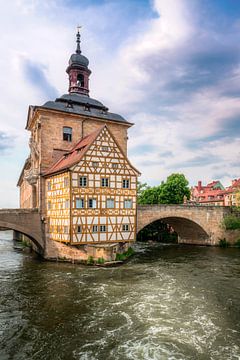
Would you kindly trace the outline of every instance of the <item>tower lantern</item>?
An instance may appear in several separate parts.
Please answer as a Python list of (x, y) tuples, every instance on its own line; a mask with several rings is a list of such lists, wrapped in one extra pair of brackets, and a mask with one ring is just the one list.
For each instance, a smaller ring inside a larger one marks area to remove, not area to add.
[(80, 34), (79, 30), (79, 26), (77, 32), (76, 37), (76, 41), (77, 45), (76, 52), (72, 54), (69, 60), (69, 65), (66, 71), (68, 73), (69, 77), (69, 93), (76, 93), (88, 96), (89, 92), (89, 77), (91, 73), (90, 69), (88, 68), (89, 62), (89, 61), (86, 57), (81, 54), (80, 41)]

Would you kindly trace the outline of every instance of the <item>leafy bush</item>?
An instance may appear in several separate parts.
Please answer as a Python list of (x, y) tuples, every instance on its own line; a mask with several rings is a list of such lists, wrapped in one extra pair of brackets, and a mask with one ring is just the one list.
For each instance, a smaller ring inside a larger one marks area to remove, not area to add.
[(117, 253), (116, 256), (116, 261), (123, 261), (127, 259), (127, 258), (131, 256), (135, 253), (132, 247), (129, 247), (127, 251), (123, 253)]
[(87, 264), (90, 265), (94, 264), (94, 260), (93, 256), (89, 256), (87, 260)]
[(224, 227), (225, 225), (226, 230), (233, 230), (240, 229), (240, 218), (233, 215), (228, 215), (230, 216), (226, 216), (223, 221)]
[(135, 252), (132, 247), (129, 247), (126, 253), (125, 253), (127, 257), (132, 256)]
[(97, 263), (100, 264), (104, 264), (105, 262), (104, 258), (102, 257), (100, 258), (98, 258)]
[(219, 246), (223, 248), (227, 248), (229, 245), (229, 244), (225, 238), (221, 239), (219, 241)]
[(127, 257), (126, 257), (125, 253), (120, 254), (122, 253), (117, 253), (116, 256), (116, 261), (122, 261), (126, 260)]

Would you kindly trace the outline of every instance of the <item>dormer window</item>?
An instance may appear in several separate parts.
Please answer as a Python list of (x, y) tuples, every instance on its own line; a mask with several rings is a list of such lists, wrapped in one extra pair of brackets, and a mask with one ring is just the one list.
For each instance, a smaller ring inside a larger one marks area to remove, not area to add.
[(78, 74), (77, 77), (77, 85), (81, 87), (84, 87), (84, 78), (83, 74)]
[(71, 142), (72, 140), (72, 128), (70, 127), (63, 127), (63, 140), (66, 141)]
[(84, 111), (86, 111), (90, 112), (91, 111), (90, 106), (88, 103), (86, 105), (85, 103)]

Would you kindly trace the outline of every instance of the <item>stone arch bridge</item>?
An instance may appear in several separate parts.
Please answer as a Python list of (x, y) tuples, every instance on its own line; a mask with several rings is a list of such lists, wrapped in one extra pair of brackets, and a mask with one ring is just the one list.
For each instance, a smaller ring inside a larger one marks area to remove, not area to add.
[[(149, 224), (157, 220), (161, 220), (171, 225), (178, 234), (180, 243), (208, 245), (213, 245), (217, 244), (220, 238), (227, 237), (226, 232), (221, 226), (223, 218), (227, 215), (231, 213), (231, 209), (227, 207), (175, 205), (146, 205), (144, 206), (138, 206), (137, 217), (137, 233)], [(38, 209), (0, 209), (0, 229), (10, 229), (23, 234), (30, 238), (35, 245), (36, 251), (46, 258), (59, 258), (61, 254), (65, 254), (67, 248), (70, 251), (70, 247), (62, 244), (47, 240), (45, 233), (45, 228), (44, 219), (42, 219)], [(73, 246), (71, 250), (75, 255), (76, 250)]]
[(45, 246), (44, 239), (44, 230), (40, 215), (38, 209), (0, 209), (0, 229), (4, 230), (5, 229), (13, 230), (30, 238), (34, 244), (37, 252), (44, 256), (44, 250)]
[(231, 208), (227, 207), (219, 206), (174, 205), (173, 205), (159, 205), (139, 205), (137, 215), (137, 233), (146, 226), (158, 220), (161, 220), (174, 228), (178, 235), (178, 242), (182, 243), (206, 245), (214, 245), (218, 244), (220, 238), (227, 237), (226, 232), (221, 225), (224, 217), (231, 213)]

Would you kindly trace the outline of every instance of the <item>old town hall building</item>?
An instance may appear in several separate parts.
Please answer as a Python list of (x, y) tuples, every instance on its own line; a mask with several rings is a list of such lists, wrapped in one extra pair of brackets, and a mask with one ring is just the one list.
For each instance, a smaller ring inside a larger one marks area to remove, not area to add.
[(69, 93), (62, 96), (54, 101), (49, 101), (41, 106), (29, 106), (26, 128), (31, 134), (29, 143), (30, 147), (30, 155), (26, 161), (18, 182), (20, 189), (20, 208), (38, 208), (44, 221), (46, 237), (50, 240), (72, 245), (101, 244), (129, 244), (135, 240), (136, 232), (136, 207), (137, 177), (139, 173), (130, 163), (127, 156), (127, 131), (133, 124), (127, 121), (119, 115), (109, 112), (107, 107), (89, 96), (89, 77), (92, 71), (88, 68), (89, 60), (81, 54), (80, 43), (80, 35), (78, 31), (76, 52), (72, 54), (66, 71), (69, 77)]

